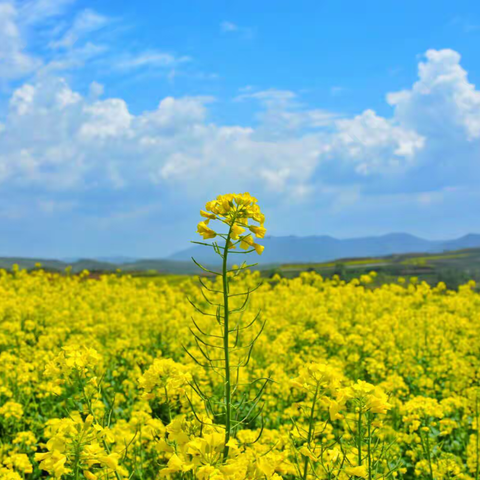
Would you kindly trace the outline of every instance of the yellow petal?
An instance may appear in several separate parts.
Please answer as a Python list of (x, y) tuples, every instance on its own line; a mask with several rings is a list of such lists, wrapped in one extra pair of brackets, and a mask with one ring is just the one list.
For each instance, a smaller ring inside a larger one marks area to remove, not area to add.
[(257, 254), (261, 255), (264, 250), (265, 247), (262, 245), (261, 245), (254, 243), (253, 246)]

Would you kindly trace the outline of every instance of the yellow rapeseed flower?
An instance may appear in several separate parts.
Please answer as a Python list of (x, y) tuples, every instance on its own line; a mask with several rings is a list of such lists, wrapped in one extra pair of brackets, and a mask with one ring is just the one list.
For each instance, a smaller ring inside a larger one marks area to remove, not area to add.
[[(198, 224), (197, 232), (205, 239), (211, 239), (216, 237), (218, 233), (206, 225), (211, 220), (218, 220), (229, 227), (229, 238), (240, 243), (241, 248), (248, 250), (252, 247), (259, 255), (263, 253), (264, 247), (255, 243), (250, 234), (243, 235), (247, 228), (259, 238), (264, 238), (266, 231), (264, 226), (265, 218), (261, 211), (256, 199), (247, 192), (243, 194), (232, 194), (220, 195), (214, 200), (207, 202), (204, 210), (200, 210), (200, 215), (207, 219)], [(249, 225), (250, 220), (259, 223), (259, 225)], [(235, 248), (235, 244), (229, 242), (228, 248)]]

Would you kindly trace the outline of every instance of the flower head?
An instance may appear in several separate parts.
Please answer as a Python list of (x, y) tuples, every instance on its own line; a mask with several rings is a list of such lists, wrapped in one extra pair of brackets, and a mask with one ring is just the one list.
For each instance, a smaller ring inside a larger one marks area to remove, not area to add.
[[(200, 215), (205, 219), (198, 224), (197, 232), (205, 239), (214, 238), (219, 234), (208, 226), (209, 220), (217, 220), (223, 223), (229, 227), (229, 239), (240, 243), (240, 247), (246, 250), (254, 250), (259, 254), (263, 253), (264, 247), (255, 243), (253, 240), (252, 233), (258, 238), (264, 238), (266, 231), (264, 224), (265, 218), (261, 211), (256, 199), (247, 192), (242, 194), (232, 194), (220, 195), (214, 200), (207, 202), (204, 210), (200, 210)], [(249, 225), (249, 220), (259, 223), (259, 225)], [(235, 248), (235, 244), (230, 242), (228, 248)]]

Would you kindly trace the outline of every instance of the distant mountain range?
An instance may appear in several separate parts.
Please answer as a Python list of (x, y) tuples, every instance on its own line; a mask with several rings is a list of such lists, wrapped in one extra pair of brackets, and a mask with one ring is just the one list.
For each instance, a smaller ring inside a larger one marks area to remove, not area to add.
[[(397, 254), (422, 253), (436, 253), (473, 248), (480, 248), (480, 234), (469, 234), (453, 240), (430, 241), (406, 233), (394, 233), (386, 235), (348, 239), (339, 239), (329, 236), (316, 236), (300, 237), (292, 236), (276, 237), (270, 236), (258, 241), (266, 247), (261, 257), (251, 253), (246, 261), (259, 262), (261, 267), (291, 263), (316, 263), (351, 258), (380, 257)], [(70, 265), (74, 273), (82, 270), (112, 272), (119, 268), (125, 272), (155, 271), (163, 273), (190, 274), (199, 272), (191, 260), (191, 256), (206, 266), (219, 264), (219, 259), (210, 248), (196, 245), (176, 253), (165, 259), (138, 259), (122, 256), (100, 257), (92, 259), (72, 258), (65, 258), (61, 260), (17, 257), (0, 257), (0, 268), (10, 269), (13, 264), (18, 264), (21, 268), (32, 269), (38, 261), (49, 270), (61, 271)], [(240, 263), (247, 258), (237, 255), (231, 255), (231, 263)]]
[[(260, 260), (262, 264), (311, 263), (330, 261), (345, 258), (368, 257), (380, 257), (394, 254), (417, 253), (432, 253), (480, 247), (480, 234), (469, 234), (457, 239), (451, 240), (430, 241), (405, 233), (393, 233), (388, 235), (345, 239), (339, 239), (329, 236), (316, 236), (300, 237), (292, 236), (276, 237), (270, 236), (258, 241), (266, 247), (261, 257), (255, 260)], [(168, 260), (186, 261), (193, 257), (198, 261), (208, 264), (218, 263), (218, 257), (210, 248), (199, 246), (193, 246), (189, 248), (171, 255)]]

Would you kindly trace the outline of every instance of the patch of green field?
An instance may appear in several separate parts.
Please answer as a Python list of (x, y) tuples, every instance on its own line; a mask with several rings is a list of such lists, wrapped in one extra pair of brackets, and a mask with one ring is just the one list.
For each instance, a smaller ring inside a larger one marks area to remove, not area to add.
[(381, 258), (363, 258), (361, 259), (340, 260), (320, 263), (302, 264), (283, 264), (282, 268), (290, 269), (309, 268), (328, 268), (335, 267), (340, 264), (348, 266), (353, 265), (361, 265), (378, 264), (382, 264), (386, 262), (386, 260)]
[(272, 276), (276, 273), (287, 278), (292, 278), (306, 271), (315, 271), (325, 277), (331, 277), (337, 274), (342, 280), (349, 281), (373, 270), (378, 274), (372, 287), (397, 281), (400, 276), (408, 280), (415, 276), (420, 282), (424, 281), (433, 286), (443, 281), (449, 288), (454, 289), (470, 280), (474, 280), (480, 283), (480, 249), (476, 248), (443, 253), (427, 254), (404, 254), (373, 258), (352, 258), (320, 263), (304, 264), (286, 264), (270, 269), (266, 269), (261, 273), (266, 277)]
[(444, 254), (432, 255), (420, 257), (410, 258), (403, 261), (402, 263), (406, 264), (415, 265), (425, 264), (429, 262), (440, 260), (446, 260), (463, 258), (472, 256), (471, 253), (459, 253), (455, 254)]

